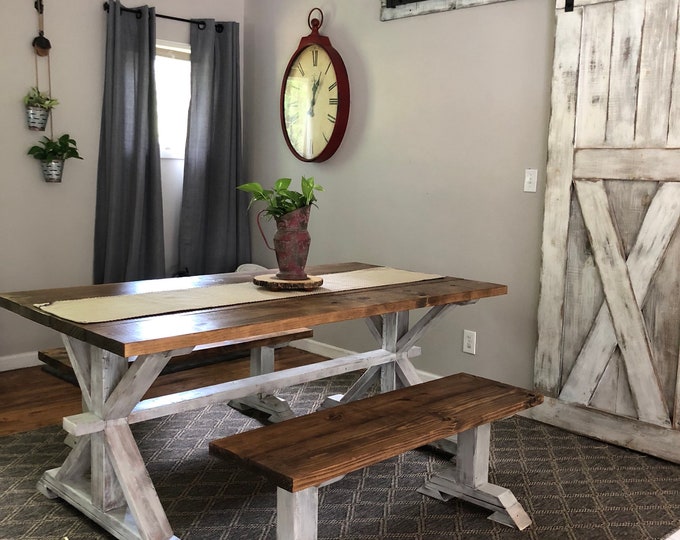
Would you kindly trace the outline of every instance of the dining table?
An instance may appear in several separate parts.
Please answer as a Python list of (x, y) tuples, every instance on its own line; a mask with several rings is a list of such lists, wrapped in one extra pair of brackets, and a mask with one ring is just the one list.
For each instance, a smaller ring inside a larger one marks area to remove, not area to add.
[[(324, 282), (314, 290), (272, 290), (256, 285), (257, 273), (239, 272), (0, 293), (0, 306), (20, 316), (59, 332), (82, 393), (83, 412), (63, 418), (63, 429), (76, 441), (61, 467), (45, 471), (37, 486), (46, 497), (63, 499), (119, 539), (167, 540), (176, 538), (131, 431), (131, 424), (259, 394), (273, 393), (283, 388), (354, 371), (362, 373), (337, 401), (359, 400), (377, 385), (382, 392), (422, 382), (411, 358), (419, 352), (418, 342), (428, 330), (455, 306), (474, 304), (479, 300), (507, 294), (506, 285), (351, 261), (306, 267), (306, 272)], [(171, 358), (209, 344), (364, 318), (377, 343), (375, 349), (185, 391), (146, 399), (145, 394)]]

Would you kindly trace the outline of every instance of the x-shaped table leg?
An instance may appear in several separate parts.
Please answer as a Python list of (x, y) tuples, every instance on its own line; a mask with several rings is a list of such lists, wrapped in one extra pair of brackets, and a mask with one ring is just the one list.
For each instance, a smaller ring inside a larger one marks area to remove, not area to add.
[(173, 355), (188, 352), (184, 350), (136, 357), (130, 365), (127, 359), (65, 336), (64, 341), (82, 391), (88, 422), (97, 422), (100, 430), (80, 437), (61, 468), (46, 471), (38, 485), (39, 490), (47, 496), (59, 496), (100, 524), (119, 539), (165, 540), (176, 539), (149, 476), (126, 418), (155, 380)]

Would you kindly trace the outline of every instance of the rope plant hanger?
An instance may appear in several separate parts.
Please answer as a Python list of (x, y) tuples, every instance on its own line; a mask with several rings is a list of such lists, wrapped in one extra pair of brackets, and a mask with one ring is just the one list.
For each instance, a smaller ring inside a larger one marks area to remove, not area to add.
[[(65, 159), (73, 158), (82, 159), (78, 152), (76, 142), (69, 134), (64, 134), (54, 139), (54, 122), (51, 111), (58, 104), (57, 100), (52, 98), (50, 51), (52, 47), (50, 42), (44, 34), (44, 7), (43, 0), (35, 0), (34, 6), (38, 14), (38, 36), (33, 39), (32, 44), (35, 54), (35, 85), (24, 98), (26, 109), (28, 128), (37, 131), (44, 131), (49, 119), (50, 137), (45, 136), (35, 145), (30, 147), (27, 154), (40, 161), (44, 181), (49, 182), (61, 182)], [(38, 57), (47, 59), (47, 92), (41, 92), (40, 87)]]
[[(38, 57), (46, 57), (47, 61), (47, 86), (48, 84), (47, 96), (51, 97), (52, 93), (51, 82), (51, 68), (49, 52), (52, 46), (49, 40), (44, 34), (44, 7), (43, 0), (35, 0), (34, 6), (38, 14), (38, 35), (33, 39), (32, 44), (35, 54), (35, 87), (37, 92), (40, 93)], [(50, 121), (50, 137), (54, 138), (53, 129), (53, 121)]]

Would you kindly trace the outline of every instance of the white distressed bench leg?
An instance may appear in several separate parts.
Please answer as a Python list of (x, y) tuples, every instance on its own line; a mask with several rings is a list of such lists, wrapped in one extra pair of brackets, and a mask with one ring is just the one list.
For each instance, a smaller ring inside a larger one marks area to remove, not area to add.
[(290, 492), (277, 486), (277, 540), (317, 540), (318, 512), (318, 487), (312, 487), (296, 492)]
[[(262, 412), (268, 415), (268, 421), (275, 423), (288, 419), (293, 418), (295, 415), (286, 401), (272, 394), (260, 393), (242, 398), (230, 400), (228, 404), (233, 408), (240, 411), (255, 410)], [(251, 376), (260, 375), (274, 372), (275, 354), (276, 347), (270, 346), (262, 346), (251, 349), (250, 354), (250, 372)]]
[(445, 501), (456, 497), (493, 511), (489, 518), (502, 524), (522, 530), (531, 525), (531, 520), (510, 490), (488, 482), (489, 449), (490, 441), (490, 423), (458, 434), (458, 444), (456, 460), (456, 467), (448, 467), (438, 472), (417, 491), (421, 493)]

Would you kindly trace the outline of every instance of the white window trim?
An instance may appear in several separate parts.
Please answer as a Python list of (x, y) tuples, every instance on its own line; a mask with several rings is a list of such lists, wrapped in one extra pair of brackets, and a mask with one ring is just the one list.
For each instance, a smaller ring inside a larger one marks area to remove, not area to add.
[(189, 44), (178, 42), (156, 39), (156, 55), (164, 56), (184, 60), (190, 60), (191, 49)]
[(387, 21), (407, 17), (446, 11), (495, 3), (509, 0), (424, 0), (391, 8), (386, 7), (386, 0), (381, 0), (381, 6), (380, 21)]

